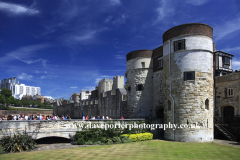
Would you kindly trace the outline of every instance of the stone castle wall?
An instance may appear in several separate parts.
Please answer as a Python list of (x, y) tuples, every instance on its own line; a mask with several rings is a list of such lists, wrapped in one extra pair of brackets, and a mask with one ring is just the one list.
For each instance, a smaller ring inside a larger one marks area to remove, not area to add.
[[(164, 62), (163, 66), (164, 72), (164, 98), (164, 118), (165, 122), (170, 122), (178, 125), (183, 124), (194, 125), (196, 124), (201, 127), (197, 129), (187, 129), (189, 128), (181, 129), (177, 128), (174, 132), (172, 129), (167, 129), (165, 132), (165, 138), (170, 140), (174, 139), (178, 141), (197, 142), (209, 141), (213, 140), (213, 64), (212, 43), (209, 39), (209, 37), (199, 36), (182, 36), (175, 39), (172, 39), (171, 43), (170, 70), (169, 69), (169, 42), (166, 42), (163, 47), (164, 53), (163, 52), (164, 57), (163, 58)], [(181, 39), (185, 39), (186, 46), (185, 50), (181, 50), (176, 52), (173, 51), (174, 41)], [(184, 81), (184, 71), (195, 71), (195, 80)], [(206, 110), (205, 103), (208, 99), (210, 105)]]

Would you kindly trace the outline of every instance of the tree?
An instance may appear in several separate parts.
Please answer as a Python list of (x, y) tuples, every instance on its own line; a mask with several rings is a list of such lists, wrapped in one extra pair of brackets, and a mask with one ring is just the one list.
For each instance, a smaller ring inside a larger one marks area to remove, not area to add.
[(8, 103), (11, 104), (15, 104), (15, 100), (13, 96), (11, 96), (7, 98)]
[(12, 91), (10, 89), (2, 88), (1, 95), (2, 95), (6, 98), (10, 97), (11, 95), (12, 97)]
[(5, 104), (6, 103), (6, 99), (5, 96), (1, 95), (0, 96), (0, 103)]

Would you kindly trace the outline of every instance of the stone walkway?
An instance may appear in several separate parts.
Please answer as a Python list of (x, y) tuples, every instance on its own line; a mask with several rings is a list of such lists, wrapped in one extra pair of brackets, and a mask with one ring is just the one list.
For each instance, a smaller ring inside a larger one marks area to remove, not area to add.
[(240, 143), (234, 141), (222, 140), (218, 139), (214, 139), (213, 142), (214, 143), (222, 144), (227, 145), (235, 146), (240, 147)]

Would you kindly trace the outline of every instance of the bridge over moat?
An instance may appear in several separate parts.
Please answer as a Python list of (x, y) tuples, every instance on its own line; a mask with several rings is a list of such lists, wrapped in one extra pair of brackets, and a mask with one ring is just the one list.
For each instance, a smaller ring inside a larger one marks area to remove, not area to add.
[(103, 126), (106, 127), (112, 123), (116, 123), (118, 128), (118, 124), (122, 125), (131, 124), (142, 122), (146, 121), (142, 119), (126, 120), (89, 120), (87, 121), (75, 119), (76, 120), (59, 120), (49, 121), (45, 120), (19, 121), (0, 121), (0, 138), (7, 135), (11, 135), (19, 133), (21, 134), (26, 133), (32, 136), (36, 140), (41, 138), (52, 137), (60, 137), (64, 138), (73, 139), (76, 132), (77, 131), (82, 131), (82, 127), (77, 127), (77, 125), (79, 126), (83, 126), (88, 127), (93, 125), (96, 124), (101, 127)]

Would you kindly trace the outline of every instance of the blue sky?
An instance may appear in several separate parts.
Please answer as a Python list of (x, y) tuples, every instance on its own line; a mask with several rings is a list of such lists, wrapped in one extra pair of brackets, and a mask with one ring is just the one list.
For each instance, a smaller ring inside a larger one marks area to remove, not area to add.
[(217, 50), (221, 50), (235, 55), (233, 63), (234, 70), (240, 68), (240, 0), (0, 0), (0, 80), (6, 78), (17, 77), (21, 83), (28, 85), (41, 87), (42, 95), (68, 99), (72, 93), (79, 93), (81, 89), (90, 90), (94, 89), (98, 81), (105, 78), (112, 78), (113, 76), (120, 75), (124, 76), (126, 71), (126, 54), (133, 50), (146, 49), (154, 49), (162, 45), (162, 34), (167, 30), (175, 26), (186, 23), (205, 23), (213, 27), (214, 31), (214, 40)]

